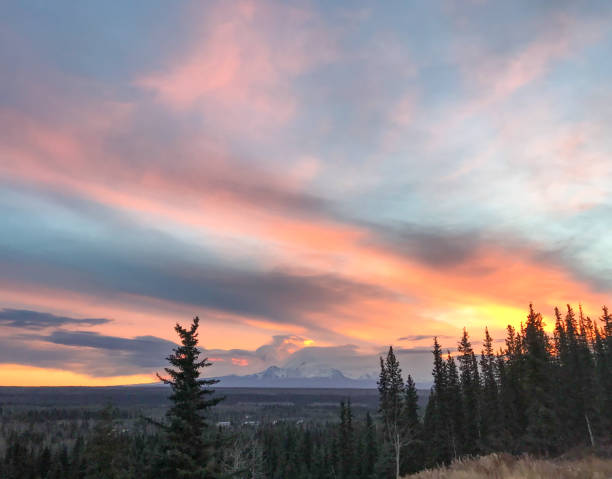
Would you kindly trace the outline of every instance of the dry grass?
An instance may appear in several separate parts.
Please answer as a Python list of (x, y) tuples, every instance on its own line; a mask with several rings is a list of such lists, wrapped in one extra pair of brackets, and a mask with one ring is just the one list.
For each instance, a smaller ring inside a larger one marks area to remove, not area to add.
[(561, 459), (554, 460), (536, 459), (524, 456), (517, 458), (507, 454), (492, 454), (480, 458), (460, 460), (455, 462), (448, 467), (425, 471), (408, 477), (415, 479), (542, 479), (546, 478), (563, 479), (612, 479), (612, 459), (603, 459), (591, 456), (573, 460)]

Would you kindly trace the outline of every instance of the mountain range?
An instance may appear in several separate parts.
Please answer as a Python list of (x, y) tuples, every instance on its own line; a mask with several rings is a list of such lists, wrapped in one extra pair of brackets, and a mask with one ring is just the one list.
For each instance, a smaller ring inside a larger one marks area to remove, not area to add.
[(344, 388), (367, 389), (376, 388), (376, 378), (367, 375), (356, 379), (347, 377), (338, 369), (322, 367), (310, 367), (282, 368), (275, 366), (270, 366), (265, 370), (258, 373), (247, 375), (231, 375), (219, 377), (219, 387), (249, 387), (272, 388)]

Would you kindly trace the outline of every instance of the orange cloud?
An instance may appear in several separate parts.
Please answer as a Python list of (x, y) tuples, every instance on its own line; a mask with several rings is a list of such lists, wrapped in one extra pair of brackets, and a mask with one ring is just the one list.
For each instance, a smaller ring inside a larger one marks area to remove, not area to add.
[(5, 280), (0, 282), (0, 303), (3, 307), (12, 308), (33, 309), (56, 314), (78, 317), (86, 317), (91, 316), (112, 319), (110, 323), (88, 328), (102, 334), (126, 337), (149, 335), (158, 337), (174, 342), (178, 340), (173, 328), (177, 322), (184, 323), (197, 314), (202, 318), (202, 323), (206, 330), (206, 337), (201, 343), (203, 347), (229, 349), (236, 347), (237, 341), (243, 348), (255, 348), (268, 340), (271, 334), (283, 332), (283, 326), (279, 324), (276, 329), (266, 330), (255, 324), (251, 325), (246, 317), (206, 309), (200, 306), (174, 303), (153, 298), (130, 295), (119, 295), (105, 296), (97, 294), (88, 294), (54, 288), (34, 283), (16, 283)]
[[(0, 175), (7, 184), (62, 196), (62, 209), (83, 201), (101, 205), (126, 221), (152, 228), (196, 248), (204, 245), (234, 268), (246, 267), (265, 273), (283, 271), (298, 279), (321, 278), (325, 292), (342, 299), (312, 306), (307, 299), (297, 308), (272, 318), (246, 313), (240, 314), (120, 291), (80, 293), (42, 284), (34, 274), (25, 285), (5, 277), (0, 284), (0, 307), (23, 307), (73, 316), (110, 318), (114, 321), (85, 331), (127, 338), (148, 335), (176, 341), (172, 326), (200, 313), (206, 328), (204, 348), (256, 348), (274, 336), (283, 338), (274, 347), (280, 358), (313, 344), (348, 344), (372, 350), (402, 335), (454, 335), (466, 324), (476, 338), (486, 324), (501, 335), (504, 324), (522, 321), (529, 300), (547, 317), (553, 306), (580, 302), (593, 314), (607, 298), (561, 260), (542, 261), (537, 243), (518, 246), (498, 238), (476, 241), (475, 248), (454, 262), (436, 264), (412, 248), (384, 243), (373, 226), (341, 217), (344, 195), (324, 186), (341, 185), (355, 193), (385, 179), (379, 164), (359, 168), (359, 161), (342, 163), (340, 175), (327, 179), (326, 153), (338, 147), (330, 143), (315, 153), (308, 151), (310, 138), (276, 148), (257, 146), (282, 142), (303, 106), (300, 101), (301, 80), (322, 66), (343, 58), (337, 53), (336, 33), (311, 7), (244, 1), (236, 3), (222, 2), (205, 12), (199, 5), (190, 12), (196, 19), (184, 52), (172, 58), (159, 58), (159, 69), (135, 75), (134, 84), (143, 90), (129, 103), (107, 101), (114, 93), (110, 85), (98, 101), (68, 91), (85, 81), (48, 71), (24, 80), (40, 98), (53, 98), (34, 114), (7, 107), (0, 109)], [(532, 175), (533, 187), (523, 193), (533, 208), (558, 208), (573, 212), (603, 202), (609, 192), (602, 180), (611, 176), (607, 152), (591, 148), (608, 130), (586, 122), (563, 127), (537, 108), (513, 116), (498, 108), (517, 92), (545, 77), (557, 63), (571, 57), (603, 30), (600, 24), (584, 25), (578, 19), (556, 16), (533, 38), (502, 55), (474, 44), (459, 51), (456, 58), (469, 94), (456, 108), (441, 108), (446, 120), (435, 124), (431, 148), (446, 148), (450, 131), (464, 125), (469, 116), (501, 117), (500, 135), (446, 179), (453, 179), (499, 158), (517, 144), (522, 152), (506, 162), (531, 173), (538, 169), (538, 158), (546, 158), (544, 174)], [(360, 73), (359, 62), (410, 84), (409, 91), (381, 81), (385, 74), (359, 82), (369, 86), (384, 84), (385, 96), (402, 89), (397, 98), (365, 106), (368, 129), (371, 111), (386, 114), (380, 136), (384, 155), (401, 150), (421, 125), (417, 82), (429, 76), (410, 61), (404, 38), (388, 33), (347, 61)], [(145, 378), (90, 378), (75, 373), (47, 370), (55, 384), (104, 384)], [(12, 384), (22, 371), (25, 384), (42, 381), (43, 369), (5, 366), (0, 379)], [(349, 12), (351, 26), (369, 19), (368, 12)], [(350, 78), (345, 78), (349, 104), (369, 100), (355, 97)], [(335, 196), (338, 206), (316, 196), (320, 190)], [(242, 357), (224, 361), (242, 367), (254, 365)], [(312, 111), (316, 117), (335, 116), (333, 109)], [(161, 127), (149, 121), (150, 110), (159, 112)], [(95, 280), (86, 267), (77, 273)], [(55, 81), (38, 83), (48, 72)], [(537, 124), (553, 125), (532, 134)], [(167, 124), (168, 134), (156, 135)]]
[(244, 367), (249, 365), (249, 363), (247, 359), (241, 358), (231, 358), (232, 364), (237, 366)]
[[(528, 260), (533, 255), (528, 251), (482, 250), (460, 266), (442, 269), (430, 267), (382, 247), (364, 245), (371, 233), (362, 227), (327, 219), (323, 212), (300, 218), (267, 202), (249, 202), (248, 196), (236, 196), (230, 191), (226, 194), (192, 188), (193, 177), (206, 176), (206, 171), (191, 170), (184, 174), (167, 174), (153, 166), (140, 174), (119, 162), (101, 163), (87, 158), (85, 145), (70, 132), (17, 118), (26, 124), (27, 136), (11, 150), (13, 157), (24, 160), (0, 165), (2, 174), (74, 193), (131, 214), (153, 218), (167, 225), (177, 225), (201, 232), (202, 236), (214, 234), (253, 238), (265, 245), (265, 254), (259, 259), (268, 267), (284, 266), (295, 270), (338, 274), (348, 279), (377, 285), (415, 300), (353, 298), (350, 303), (324, 313), (309, 314), (314, 325), (324, 325), (338, 335), (369, 342), (385, 341), (389, 334), (400, 335), (425, 327), (433, 333), (445, 328), (448, 323), (466, 322), (470, 310), (483, 323), (494, 320), (487, 305), (507, 305), (522, 308), (531, 300), (543, 299), (548, 307), (576, 298), (593, 305), (605, 302), (603, 298), (559, 268)], [(61, 310), (83, 315), (104, 315), (121, 319), (121, 333), (127, 335), (143, 334), (142, 324), (157, 325), (158, 336), (173, 340), (168, 324), (193, 314), (193, 306), (157, 303), (155, 298), (124, 298), (125, 304), (137, 299), (140, 308), (147, 303), (152, 305), (145, 314), (134, 307), (119, 311), (116, 306), (96, 308), (72, 301), (61, 304), (50, 294), (51, 302), (37, 292), (38, 303), (53, 303), (53, 310)], [(255, 318), (235, 318), (235, 321), (258, 328), (266, 323), (269, 330), (305, 333), (303, 329)], [(210, 339), (216, 344), (227, 345), (228, 335), (217, 331)], [(260, 175), (256, 182), (279, 186), (273, 176)], [(220, 177), (233, 178), (231, 169), (214, 166)], [(155, 308), (163, 306), (154, 316), (160, 319), (153, 323), (147, 314)], [(126, 182), (106, 182), (106, 176), (124, 177)], [(251, 340), (243, 335), (248, 344), (262, 343), (262, 334)], [(105, 150), (96, 151), (94, 142), (93, 158), (104, 157)], [(70, 165), (77, 166), (72, 174), (65, 174)], [(452, 322), (453, 311), (464, 311)], [(58, 163), (44, 161), (56, 155)], [(118, 326), (107, 326), (108, 330), (117, 331)], [(18, 294), (4, 297), (15, 301)], [(413, 324), (405, 318), (419, 318)], [(575, 148), (575, 142), (566, 144), (568, 148)], [(385, 318), (384, 326), (378, 326), (381, 318)]]
[[(266, 245), (267, 254), (262, 257), (270, 268), (280, 264), (299, 270), (330, 272), (358, 281), (382, 286), (398, 294), (416, 298), (416, 306), (404, 301), (357, 299), (338, 310), (310, 316), (313, 323), (329, 326), (337, 333), (365, 341), (383, 341), (390, 331), (401, 335), (406, 333), (405, 318), (417, 317), (429, 322), (432, 333), (437, 329), (429, 318), (445, 318), (467, 305), (512, 303), (522, 308), (530, 300), (544, 298), (548, 303), (568, 301), (568, 295), (575, 294), (584, 301), (596, 304), (603, 300), (563, 271), (541, 264), (529, 264), (530, 251), (483, 250), (460, 267), (441, 270), (425, 266), (384, 248), (363, 245), (370, 233), (363, 228), (325, 219), (324, 214), (303, 218), (293, 217), (287, 212), (270, 208), (270, 203), (249, 203), (247, 197), (211, 194), (190, 189), (193, 172), (184, 175), (168, 175), (152, 167), (136, 181), (116, 184), (105, 181), (105, 174), (135, 179), (137, 174), (118, 163), (105, 164), (103, 169), (94, 161), (84, 162), (86, 147), (68, 133), (27, 122), (30, 133), (13, 153), (24, 160), (0, 165), (4, 174), (62, 189), (69, 189), (84, 197), (136, 215), (146, 215), (168, 224), (177, 224), (189, 228), (202, 228), (202, 234), (250, 236)], [(139, 313), (133, 308), (129, 311), (95, 310), (80, 307), (73, 311), (83, 315), (104, 314), (122, 318), (132, 315), (133, 321), (121, 326), (127, 334), (135, 334), (146, 314)], [(179, 319), (174, 311), (166, 315), (157, 313), (160, 325)], [(185, 311), (187, 317), (192, 314), (188, 305), (165, 305), (164, 310)], [(265, 320), (258, 318), (237, 318), (238, 322), (261, 326)], [(60, 153), (62, 163), (50, 164), (43, 159)], [(269, 329), (279, 331), (292, 327), (269, 323)], [(73, 164), (79, 165), (72, 175), (67, 175), (63, 170)], [(481, 308), (478, 315), (483, 321), (492, 317)], [(218, 334), (215, 340), (226, 344), (227, 335)], [(160, 336), (171, 339), (171, 332), (166, 329)], [(383, 316), (386, 322), (384, 327), (375, 326)], [(140, 298), (139, 302), (156, 301), (152, 298)], [(56, 304), (54, 310), (70, 308)], [(224, 175), (231, 175), (231, 171), (222, 169)], [(270, 181), (265, 175), (258, 182)], [(294, 333), (303, 333), (304, 329), (294, 329)], [(182, 198), (179, 204), (174, 200), (177, 196)], [(465, 321), (467, 315), (456, 315)], [(102, 150), (92, 156), (104, 155)], [(414, 327), (424, 327), (419, 321)], [(193, 201), (185, 201), (191, 194)]]

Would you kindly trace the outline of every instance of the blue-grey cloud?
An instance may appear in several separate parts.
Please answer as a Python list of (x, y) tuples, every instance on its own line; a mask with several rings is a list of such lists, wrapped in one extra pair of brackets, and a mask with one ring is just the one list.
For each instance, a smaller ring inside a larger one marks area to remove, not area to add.
[[(437, 271), (478, 276), (509, 265), (476, 260), (483, 250), (555, 271), (594, 291), (612, 292), (608, 219), (610, 215), (610, 63), (611, 1), (428, 2), (399, 4), (391, 8), (361, 8), (348, 2), (296, 2), (309, 20), (297, 28), (283, 20), (269, 21), (280, 10), (260, 5), (244, 25), (255, 30), (253, 45), (236, 44), (235, 88), (225, 109), (203, 97), (179, 109), (161, 102), (141, 82), (149, 75), (199, 65), (215, 67), (225, 54), (204, 55), (215, 30), (201, 18), (227, 20), (230, 28), (237, 16), (225, 2), (185, 2), (174, 9), (159, 1), (139, 1), (99, 8), (66, 2), (15, 2), (5, 7), (0, 25), (0, 64), (12, 65), (3, 72), (0, 93), (0, 280), (17, 290), (21, 284), (99, 298), (107, 306), (119, 301), (135, 310), (155, 304), (174, 312), (187, 306), (224, 312), (233, 317), (263, 318), (317, 332), (313, 317), (333, 318), (349, 302), (402, 298), (433, 304), (419, 289), (396, 292), (390, 284), (350, 266), (338, 273), (345, 252), (298, 246), (295, 263), (290, 240), (261, 234), (255, 222), (281, 217), (285, 232), (306, 218), (314, 230), (323, 224), (355, 233), (361, 244)], [(151, 337), (123, 338), (82, 331), (105, 318), (66, 318), (42, 312), (35, 294), (22, 312), (9, 311), (0, 325), (31, 330), (62, 326), (49, 335), (2, 341), (1, 356), (28, 364), (62, 365), (99, 375), (134, 368), (166, 347)], [(279, 360), (286, 337), (281, 335), (256, 350), (234, 349), (217, 352), (229, 362), (233, 355), (252, 359), (256, 365)], [(251, 134), (250, 126), (276, 112), (265, 101), (278, 93), (288, 100), (274, 126)], [(331, 51), (324, 61), (306, 56), (314, 32)], [(207, 228), (210, 211), (218, 222), (226, 211), (232, 215), (232, 227), (219, 232)], [(401, 335), (401, 318), (382, 315), (394, 337)], [(242, 67), (253, 58), (267, 63), (251, 78)], [(426, 316), (458, 306), (439, 297)], [(427, 341), (418, 331), (397, 341)], [(204, 221), (183, 221), (183, 208)], [(223, 86), (214, 85), (210, 97), (223, 97)], [(414, 360), (422, 357), (409, 347), (404, 354)], [(371, 321), (355, 310), (356, 321)]]
[(30, 329), (42, 329), (52, 327), (58, 327), (66, 325), (83, 325), (92, 326), (104, 324), (112, 320), (105, 318), (75, 318), (64, 316), (60, 316), (45, 312), (41, 312), (29, 310), (4, 308), (0, 312), (0, 325), (17, 328)]
[(116, 354), (120, 354), (125, 364), (131, 367), (146, 368), (154, 368), (159, 366), (177, 344), (154, 336), (139, 336), (131, 338), (103, 335), (95, 332), (58, 330), (47, 336), (41, 337), (40, 340), (59, 345), (81, 348), (90, 348), (103, 351), (111, 358)]
[(398, 253), (416, 259), (430, 266), (441, 268), (457, 265), (473, 257), (478, 251), (483, 242), (477, 231), (464, 232), (458, 231), (449, 231), (442, 228), (437, 230), (424, 228), (420, 226), (413, 225), (402, 227), (380, 229), (377, 236), (385, 245), (394, 249)]
[(422, 347), (417, 347), (413, 348), (395, 348), (394, 350), (396, 354), (424, 354), (426, 353), (431, 354), (432, 352), (432, 348)]
[(14, 363), (47, 368), (63, 369), (96, 377), (138, 374), (151, 374), (167, 365), (166, 357), (171, 353), (176, 344), (170, 341), (153, 336), (141, 336), (130, 338), (104, 335), (89, 331), (59, 329), (47, 335), (35, 334), (23, 334), (7, 335), (0, 339), (0, 363)]
[[(434, 336), (430, 335), (410, 335), (408, 336), (401, 337), (396, 340), (401, 341), (419, 341), (427, 339), (432, 341), (433, 344), (433, 340)], [(438, 338), (442, 338), (447, 339), (453, 338), (453, 336), (445, 335), (437, 335)]]
[[(388, 298), (395, 294), (379, 286), (344, 278), (335, 274), (260, 268), (252, 265), (241, 265), (216, 257), (214, 249), (187, 243), (159, 230), (131, 223), (128, 218), (96, 204), (72, 204), (69, 198), (62, 198), (59, 206), (49, 202), (46, 207), (59, 214), (66, 215), (70, 226), (63, 229), (48, 224), (42, 217), (48, 213), (23, 215), (24, 208), (11, 197), (4, 202), (0, 201), (5, 207), (5, 221), (0, 224), (0, 263), (3, 277), (25, 282), (34, 280), (70, 290), (99, 295), (127, 294), (161, 299), (233, 313), (259, 316), (285, 323), (304, 323), (306, 313), (330, 310), (356, 297)], [(89, 228), (98, 228), (94, 237), (89, 234)], [(40, 248), (41, 244), (52, 245), (52, 250)]]

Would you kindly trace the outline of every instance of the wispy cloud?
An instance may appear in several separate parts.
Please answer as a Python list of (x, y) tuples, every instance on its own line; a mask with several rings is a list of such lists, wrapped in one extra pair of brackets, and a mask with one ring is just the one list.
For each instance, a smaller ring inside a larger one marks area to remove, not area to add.
[[(611, 293), (607, 224), (611, 197), (609, 88), (612, 10), (608, 2), (500, 5), (487, 2), (426, 3), (389, 9), (359, 9), (344, 3), (239, 2), (150, 6), (146, 12), (129, 5), (81, 9), (60, 1), (56, 7), (64, 22), (50, 22), (37, 5), (7, 7), (0, 25), (0, 61), (8, 66), (0, 99), (0, 305), (0, 327), (17, 342), (4, 340), (2, 361), (82, 372), (97, 361), (96, 379), (121, 373), (120, 361), (131, 359), (139, 376), (155, 368), (145, 358), (171, 346), (173, 323), (199, 313), (208, 325), (205, 348), (221, 371), (253, 372), (272, 364), (337, 361), (355, 377), (372, 366), (385, 344), (402, 341), (405, 367), (429, 374), (428, 337), (443, 336), (451, 348), (462, 326), (500, 333), (507, 322), (519, 323), (530, 300), (546, 313), (556, 304), (582, 301), (587, 309), (597, 308)], [(88, 19), (89, 31), (83, 36), (82, 17)], [(124, 24), (105, 21), (120, 14)]]
[(104, 318), (75, 318), (63, 316), (58, 316), (50, 313), (27, 310), (5, 308), (0, 311), (0, 325), (16, 328), (31, 329), (35, 330), (53, 327), (58, 327), (66, 325), (81, 325), (94, 326), (108, 323), (112, 320)]
[(322, 62), (329, 62), (335, 55), (333, 41), (317, 12), (303, 5), (274, 4), (267, 2), (241, 1), (233, 4), (221, 3), (194, 13), (202, 18), (197, 31), (193, 33), (193, 46), (183, 58), (174, 59), (168, 69), (142, 77), (137, 82), (141, 87), (153, 91), (162, 101), (179, 110), (197, 109), (208, 115), (215, 115), (215, 121), (225, 127), (238, 128), (245, 134), (254, 127), (258, 132), (273, 125), (282, 125), (291, 119), (299, 105), (292, 81)]

